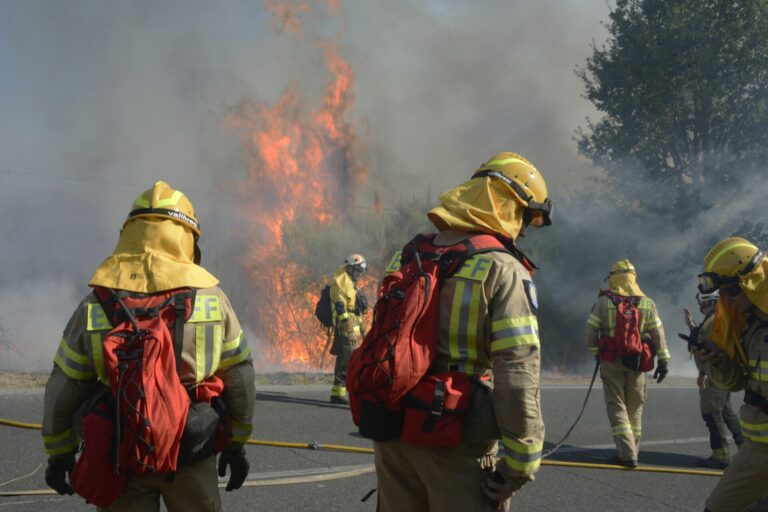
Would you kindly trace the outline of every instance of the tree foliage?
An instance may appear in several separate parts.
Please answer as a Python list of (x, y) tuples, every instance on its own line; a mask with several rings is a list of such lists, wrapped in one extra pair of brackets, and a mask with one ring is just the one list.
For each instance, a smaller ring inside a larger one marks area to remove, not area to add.
[(763, 0), (618, 0), (606, 26), (610, 36), (604, 46), (594, 47), (585, 67), (576, 71), (585, 83), (586, 96), (604, 116), (577, 131), (579, 151), (605, 169), (604, 184), (624, 207), (637, 212), (671, 215), (684, 225), (693, 214), (729, 200), (748, 183), (747, 179), (762, 171), (768, 150), (768, 3)]

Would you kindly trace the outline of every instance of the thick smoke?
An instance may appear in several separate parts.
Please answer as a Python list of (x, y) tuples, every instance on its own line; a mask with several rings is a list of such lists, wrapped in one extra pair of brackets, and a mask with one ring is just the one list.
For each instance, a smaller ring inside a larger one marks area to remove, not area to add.
[[(235, 187), (246, 177), (247, 165), (236, 133), (224, 124), (225, 113), (245, 99), (273, 103), (290, 84), (310, 98), (321, 98), (326, 77), (319, 46), (307, 42), (321, 38), (335, 42), (344, 58), (351, 63), (357, 80), (355, 122), (366, 130), (368, 181), (353, 202), (359, 206), (372, 205), (375, 191), (387, 206), (437, 193), (466, 178), (483, 159), (500, 150), (516, 150), (531, 159), (545, 174), (561, 207), (554, 228), (531, 234), (522, 244), (534, 251), (558, 251), (557, 270), (542, 269), (540, 292), (574, 319), (574, 358), (586, 358), (579, 338), (583, 322), (610, 263), (627, 256), (639, 267), (641, 285), (657, 300), (671, 337), (680, 329), (679, 306), (666, 300), (661, 280), (668, 260), (680, 257), (679, 247), (691, 247), (691, 281), (680, 297), (693, 297), (695, 269), (712, 236), (735, 229), (750, 203), (733, 204), (730, 211), (701, 217), (708, 229), (676, 233), (669, 227), (634, 218), (632, 238), (614, 245), (628, 230), (613, 222), (609, 196), (585, 207), (572, 192), (589, 186), (584, 177), (600, 174), (577, 153), (572, 131), (596, 112), (581, 96), (583, 86), (572, 70), (585, 62), (591, 42), (606, 39), (600, 20), (606, 19), (609, 7), (601, 0), (585, 2), (550, 1), (484, 2), (482, 6), (429, 1), (349, 2), (343, 4), (343, 21), (319, 7), (297, 13), (305, 37), (274, 32), (272, 15), (263, 4), (243, 0), (223, 3), (202, 1), (130, 2), (16, 0), (5, 3), (0, 19), (0, 114), (0, 205), (3, 252), (0, 281), (0, 339), (13, 347), (0, 349), (0, 369), (47, 369), (63, 328), (94, 269), (112, 249), (132, 198), (160, 178), (188, 193), (203, 223), (203, 263), (221, 279), (245, 325), (250, 327), (245, 297), (251, 293), (241, 267), (244, 219), (235, 199)], [(579, 243), (607, 248), (601, 261), (580, 259)]]

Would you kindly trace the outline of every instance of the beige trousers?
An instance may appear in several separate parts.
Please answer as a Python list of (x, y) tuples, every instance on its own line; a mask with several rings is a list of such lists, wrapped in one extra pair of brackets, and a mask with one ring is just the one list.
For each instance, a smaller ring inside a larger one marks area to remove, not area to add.
[(496, 454), (496, 442), (479, 445), (470, 445), (466, 443), (454, 448), (426, 448), (396, 441), (374, 443), (379, 496), (379, 512), (476, 512), (492, 510), (491, 505), (480, 489), (481, 479), (488, 475), (488, 470), (484, 470), (488, 454)]
[(97, 508), (102, 512), (158, 512), (160, 508), (160, 501), (161, 495), (168, 512), (219, 512), (221, 508), (216, 470), (216, 457), (212, 456), (192, 466), (181, 466), (170, 482), (167, 475), (149, 475), (130, 478), (124, 491), (115, 503), (107, 508)]
[(619, 362), (608, 362), (602, 361), (600, 367), (601, 376), (603, 383), (604, 395), (608, 417), (612, 428), (612, 434), (619, 458), (623, 460), (637, 460), (642, 429), (642, 416), (643, 406), (647, 398), (645, 373), (631, 370)]
[(765, 499), (759, 504), (750, 505), (768, 491), (768, 443), (757, 443), (746, 440), (726, 469), (724, 474), (706, 502), (707, 509), (712, 512), (735, 512), (765, 510)]

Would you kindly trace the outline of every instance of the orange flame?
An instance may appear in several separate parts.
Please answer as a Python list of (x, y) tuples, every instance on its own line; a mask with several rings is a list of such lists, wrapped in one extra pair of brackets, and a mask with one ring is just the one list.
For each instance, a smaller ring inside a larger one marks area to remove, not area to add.
[[(300, 96), (296, 86), (289, 86), (275, 105), (244, 100), (227, 115), (227, 123), (240, 133), (242, 147), (248, 158), (248, 178), (239, 188), (239, 198), (252, 228), (247, 240), (248, 250), (244, 263), (251, 277), (254, 290), (252, 308), (257, 335), (269, 343), (262, 361), (265, 365), (277, 364), (288, 370), (318, 369), (323, 365), (326, 335), (314, 315), (314, 307), (327, 278), (301, 263), (306, 254), (289, 254), (285, 236), (286, 229), (298, 222), (308, 222), (320, 226), (343, 220), (351, 203), (355, 186), (365, 178), (365, 169), (355, 159), (357, 141), (354, 128), (347, 118), (354, 105), (355, 78), (350, 64), (341, 57), (335, 44), (323, 41), (318, 43), (323, 53), (328, 76), (321, 104), (316, 107)], [(267, 0), (267, 7), (273, 15), (273, 24), (279, 32), (286, 28), (295, 32), (300, 32), (299, 18), (310, 11), (308, 2)], [(338, 0), (327, 0), (328, 8), (338, 8)]]

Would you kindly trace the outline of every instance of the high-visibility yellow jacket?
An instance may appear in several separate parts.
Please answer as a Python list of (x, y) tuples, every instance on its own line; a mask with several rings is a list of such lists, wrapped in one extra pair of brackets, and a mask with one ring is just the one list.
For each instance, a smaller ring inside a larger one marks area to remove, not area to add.
[(344, 341), (355, 342), (359, 339), (362, 333), (362, 316), (357, 314), (356, 309), (357, 289), (355, 283), (346, 271), (346, 266), (341, 266), (334, 275), (331, 282), (330, 295), (332, 306), (332, 312), (333, 324), (335, 328), (336, 335)]
[[(189, 388), (213, 375), (220, 377), (226, 386), (223, 398), (227, 407), (227, 413), (232, 422), (234, 443), (243, 443), (250, 437), (255, 396), (254, 379), (250, 348), (228, 298), (219, 287), (197, 290), (193, 314), (184, 326), (184, 338), (179, 375), (182, 385)], [(67, 325), (54, 360), (54, 367), (46, 385), (42, 434), (46, 452), (50, 455), (59, 455), (73, 452), (78, 444), (73, 427), (73, 417), (77, 408), (93, 391), (98, 381), (108, 384), (102, 350), (102, 339), (112, 328), (94, 294), (90, 293), (78, 306)]]
[[(472, 256), (457, 273), (443, 283), (439, 297), (439, 338), (438, 351), (433, 367), (435, 372), (460, 371), (479, 378), (491, 378), (493, 383), (493, 398), (496, 421), (502, 436), (505, 455), (498, 468), (508, 480), (514, 477), (525, 477), (532, 479), (540, 464), (545, 433), (540, 404), (540, 347), (538, 330), (536, 290), (529, 273), (516, 258), (505, 252), (493, 252)], [(453, 245), (467, 238), (467, 233), (450, 230), (439, 233), (435, 240), (435, 245)]]
[[(598, 346), (598, 340), (604, 336), (615, 336), (615, 331), (617, 307), (607, 295), (601, 295), (595, 304), (587, 320), (585, 337), (587, 347), (593, 355), (597, 355), (599, 351)], [(662, 321), (659, 316), (654, 302), (649, 297), (640, 297), (638, 306), (640, 321), (639, 329), (643, 340), (651, 342), (659, 360), (665, 361), (670, 359), (670, 355), (665, 337)]]
[[(718, 365), (709, 365), (709, 374), (715, 384), (719, 387), (733, 391), (744, 389), (757, 393), (768, 401), (768, 337), (768, 315), (755, 307), (750, 317), (739, 341), (744, 349), (747, 361), (723, 359)], [(768, 443), (768, 413), (757, 406), (745, 403), (740, 409), (740, 420), (743, 436), (754, 442)]]

